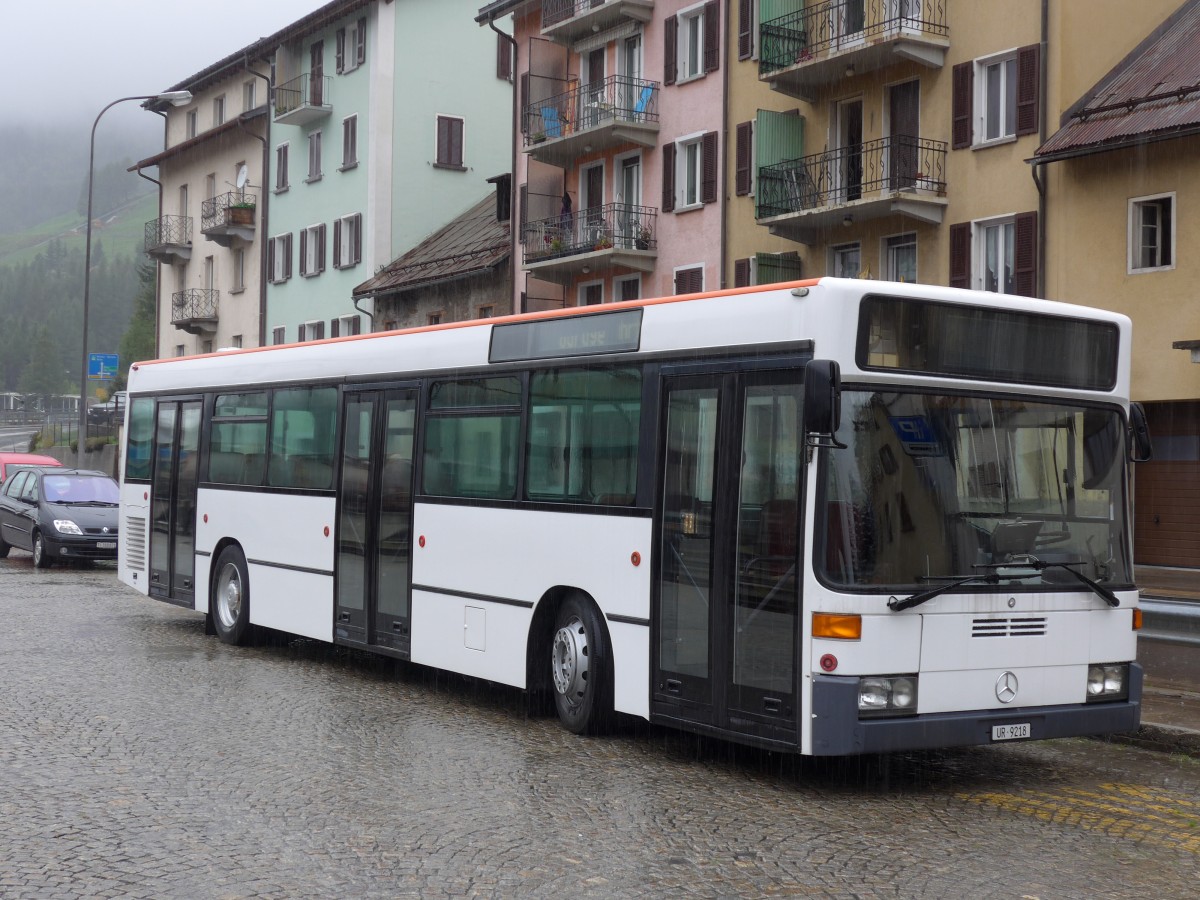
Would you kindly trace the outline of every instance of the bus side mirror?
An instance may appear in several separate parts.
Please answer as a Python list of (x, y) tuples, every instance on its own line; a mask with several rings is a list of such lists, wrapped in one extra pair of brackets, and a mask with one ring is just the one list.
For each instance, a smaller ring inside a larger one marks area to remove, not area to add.
[(1133, 402), (1130, 406), (1130, 460), (1134, 462), (1142, 462), (1151, 461), (1153, 454), (1152, 443), (1144, 408), (1141, 403)]
[(804, 386), (804, 420), (807, 445), (813, 447), (846, 448), (846, 445), (836, 441), (835, 434), (840, 424), (841, 406), (840, 365), (834, 360), (810, 360), (805, 367)]

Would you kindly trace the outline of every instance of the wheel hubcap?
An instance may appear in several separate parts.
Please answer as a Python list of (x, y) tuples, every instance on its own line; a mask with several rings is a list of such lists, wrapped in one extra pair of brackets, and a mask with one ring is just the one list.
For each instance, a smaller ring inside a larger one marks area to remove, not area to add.
[(225, 567), (221, 574), (217, 588), (217, 612), (222, 624), (226, 628), (232, 628), (236, 623), (240, 614), (242, 599), (242, 592), (239, 573), (236, 566), (230, 564)]
[(554, 638), (552, 652), (552, 673), (556, 691), (561, 695), (573, 701), (581, 697), (586, 687), (588, 671), (588, 646), (586, 630), (578, 617), (572, 617), (570, 621), (558, 630)]

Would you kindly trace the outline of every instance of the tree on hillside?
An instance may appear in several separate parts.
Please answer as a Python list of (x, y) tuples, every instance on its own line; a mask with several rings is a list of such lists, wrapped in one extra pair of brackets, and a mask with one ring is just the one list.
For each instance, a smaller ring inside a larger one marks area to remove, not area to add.
[(36, 331), (31, 348), (31, 358), (20, 379), (19, 390), (24, 393), (42, 398), (42, 409), (49, 409), (48, 399), (50, 395), (66, 392), (67, 386), (66, 374), (62, 366), (59, 348), (51, 336), (49, 328), (41, 325)]
[(155, 264), (151, 263), (138, 266), (139, 288), (134, 300), (133, 314), (128, 327), (121, 339), (119, 350), (120, 358), (115, 389), (120, 390), (125, 388), (128, 368), (132, 363), (153, 358), (155, 351), (155, 284), (157, 269)]

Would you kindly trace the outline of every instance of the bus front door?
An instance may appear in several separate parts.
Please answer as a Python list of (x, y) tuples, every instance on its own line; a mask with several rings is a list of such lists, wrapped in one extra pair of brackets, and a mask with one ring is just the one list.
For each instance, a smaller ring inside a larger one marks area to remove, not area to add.
[(150, 553), (150, 595), (192, 608), (195, 604), (195, 538), (199, 440), (201, 416), (201, 400), (163, 401), (158, 403), (153, 452)]
[(797, 740), (800, 474), (803, 450), (800, 418), (802, 389), (794, 371), (784, 372), (735, 372), (667, 377), (664, 382), (664, 427), (660, 441), (659, 568), (654, 610), (655, 635), (653, 709), (663, 717), (794, 744)]
[(348, 392), (345, 396), (344, 430), (339, 498), (336, 575), (335, 637), (339, 642), (384, 647), (406, 657), (409, 651), (412, 490), (412, 468), (417, 390), (407, 388)]

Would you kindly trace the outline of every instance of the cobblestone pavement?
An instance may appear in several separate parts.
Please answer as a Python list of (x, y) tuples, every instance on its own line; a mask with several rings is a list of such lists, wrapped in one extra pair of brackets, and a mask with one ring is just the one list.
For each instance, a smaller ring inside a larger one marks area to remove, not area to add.
[(1200, 761), (1083, 739), (833, 762), (780, 757), (628, 722), (614, 738), (586, 739), (567, 734), (553, 719), (529, 719), (521, 694), (306, 641), (278, 640), (239, 650), (205, 636), (202, 617), (142, 597), (116, 582), (114, 568), (34, 570), (26, 553), (0, 561), (0, 868), (2, 897), (770, 897), (1195, 897), (1200, 864)]

